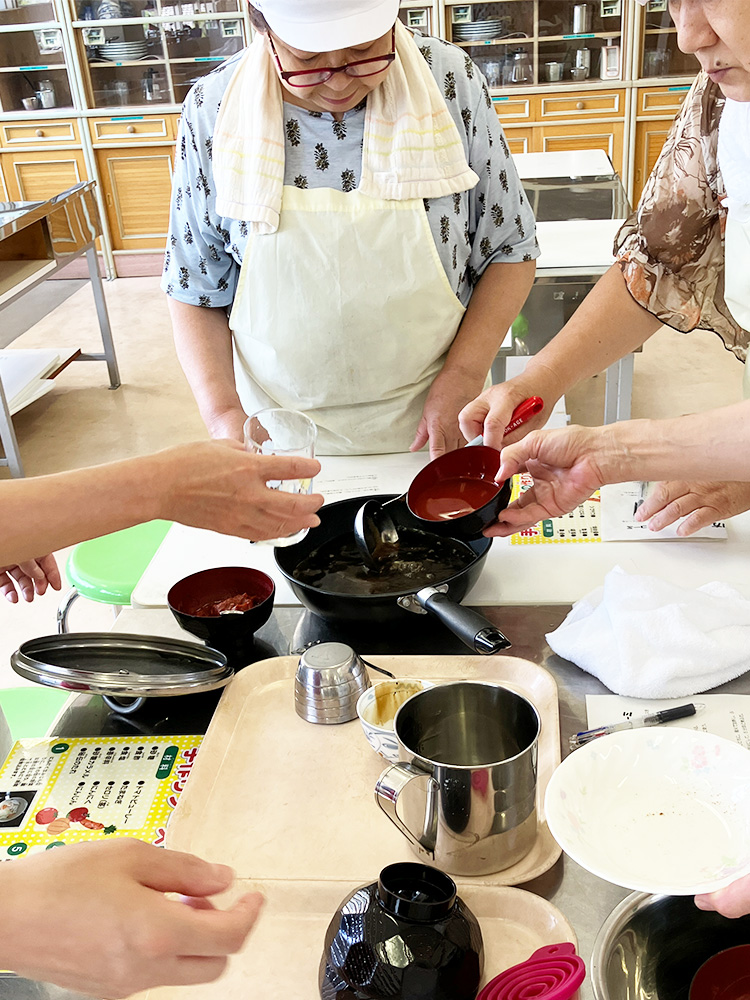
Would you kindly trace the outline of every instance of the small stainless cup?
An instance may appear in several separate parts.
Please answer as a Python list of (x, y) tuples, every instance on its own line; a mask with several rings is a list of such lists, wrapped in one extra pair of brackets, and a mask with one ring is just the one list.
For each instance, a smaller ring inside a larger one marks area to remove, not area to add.
[(337, 642), (325, 642), (313, 645), (302, 653), (297, 667), (294, 686), (295, 710), (300, 717), (311, 723), (324, 724), (339, 724), (357, 719), (356, 705), (359, 697), (371, 684), (366, 667), (354, 650), (346, 644)]

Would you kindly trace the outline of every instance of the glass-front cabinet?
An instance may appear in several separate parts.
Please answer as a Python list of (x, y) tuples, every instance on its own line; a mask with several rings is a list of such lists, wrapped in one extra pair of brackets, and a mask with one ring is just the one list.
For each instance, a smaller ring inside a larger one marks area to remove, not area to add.
[(571, 84), (575, 86), (595, 81), (623, 79), (624, 0), (600, 0), (578, 3), (567, 0), (507, 0), (485, 3), (460, 3), (455, 0), (445, 0), (447, 38), (466, 50), (483, 71), (491, 89), (523, 87), (548, 84), (556, 88)]
[(643, 25), (641, 35), (643, 42), (637, 54), (637, 63), (634, 76), (643, 79), (652, 80), (674, 77), (694, 76), (700, 68), (697, 58), (691, 54), (682, 53), (678, 48), (676, 30), (669, 13), (667, 0), (649, 0), (641, 14)]
[(438, 1), (418, 3), (413, 0), (403, 0), (400, 4), (399, 17), (406, 26), (419, 32), (424, 35), (442, 35), (442, 23)]
[(73, 88), (69, 71), (70, 57), (65, 29), (52, 2), (25, 2), (21, 0), (0, 0), (0, 113), (22, 112), (28, 114), (59, 108), (70, 108), (74, 106)]
[(108, 108), (181, 104), (191, 86), (221, 62), (244, 47), (249, 34), (239, 0), (199, 0), (189, 3), (167, 3), (160, 0), (73, 0), (73, 27), (81, 67), (87, 107)]

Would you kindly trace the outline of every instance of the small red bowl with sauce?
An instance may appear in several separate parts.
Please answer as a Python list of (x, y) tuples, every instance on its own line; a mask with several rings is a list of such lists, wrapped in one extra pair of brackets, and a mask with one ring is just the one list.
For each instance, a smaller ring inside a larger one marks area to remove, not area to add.
[(480, 537), (484, 529), (494, 522), (501, 510), (507, 508), (511, 493), (511, 480), (499, 483), (495, 480), (501, 465), (500, 451), (483, 445), (475, 445), (448, 452), (429, 463), (413, 480), (406, 494), (406, 502), (410, 512), (424, 524), (425, 530), (458, 538), (475, 539)]
[(248, 662), (245, 654), (251, 652), (254, 633), (268, 621), (273, 609), (275, 586), (271, 577), (261, 571), (247, 567), (218, 567), (197, 572), (173, 584), (167, 595), (168, 607), (181, 627), (225, 654), (231, 664), (237, 668)]

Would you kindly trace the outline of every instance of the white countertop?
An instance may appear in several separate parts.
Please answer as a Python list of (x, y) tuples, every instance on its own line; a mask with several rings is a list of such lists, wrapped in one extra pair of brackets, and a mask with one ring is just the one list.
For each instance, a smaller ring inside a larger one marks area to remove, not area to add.
[[(495, 539), (477, 582), (462, 603), (477, 606), (524, 604), (571, 604), (601, 584), (608, 571), (618, 564), (627, 572), (656, 576), (687, 587), (697, 587), (717, 579), (729, 584), (750, 600), (750, 511), (732, 518), (727, 524), (727, 540), (687, 539), (657, 541), (540, 543), (532, 545), (513, 544), (511, 539)], [(253, 566), (269, 574), (276, 581), (276, 605), (299, 605), (283, 576), (278, 572), (271, 547), (212, 532), (174, 524), (133, 592), (134, 608), (166, 608), (166, 593), (177, 580), (201, 569), (225, 565)], [(429, 458), (425, 453), (383, 456), (322, 458), (323, 471), (314, 486), (331, 502), (344, 496), (402, 492)]]
[(607, 154), (600, 149), (570, 151), (518, 153), (513, 155), (513, 160), (521, 179), (539, 179), (561, 177), (588, 177), (614, 175), (615, 170)]

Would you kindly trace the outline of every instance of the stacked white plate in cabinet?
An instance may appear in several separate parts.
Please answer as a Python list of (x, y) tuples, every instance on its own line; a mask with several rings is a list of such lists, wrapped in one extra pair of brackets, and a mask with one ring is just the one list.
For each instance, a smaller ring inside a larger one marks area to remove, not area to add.
[(111, 61), (127, 61), (138, 60), (144, 57), (148, 51), (148, 45), (146, 41), (134, 41), (130, 42), (107, 42), (99, 48), (99, 54), (101, 58)]
[(508, 30), (508, 19), (492, 19), (488, 20), (456, 24), (452, 25), (452, 37), (454, 42), (459, 41), (463, 42), (482, 41), (498, 37)]

